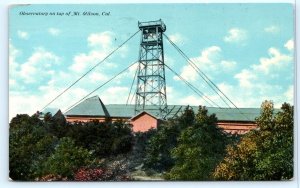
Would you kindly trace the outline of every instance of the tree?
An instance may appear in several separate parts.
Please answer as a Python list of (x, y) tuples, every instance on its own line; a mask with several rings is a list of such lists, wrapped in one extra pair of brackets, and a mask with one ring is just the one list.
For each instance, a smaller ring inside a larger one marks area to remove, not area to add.
[(224, 154), (225, 146), (227, 143), (227, 136), (221, 129), (217, 127), (217, 119), (214, 114), (208, 115), (207, 108), (200, 106), (197, 114), (196, 114), (194, 123), (190, 126), (183, 130), (180, 135), (178, 140), (178, 144), (172, 151), (172, 156), (175, 160), (175, 165), (166, 176), (167, 179), (174, 180), (208, 180), (212, 179), (212, 173), (215, 167), (219, 162), (222, 158)]
[(9, 159), (10, 177), (14, 180), (34, 180), (38, 177), (43, 177), (40, 179), (60, 179), (57, 177), (66, 178), (70, 178), (75, 169), (90, 163), (92, 154), (95, 159), (128, 152), (132, 149), (133, 136), (130, 125), (124, 122), (101, 122), (97, 121), (84, 123), (80, 122), (73, 124), (67, 123), (61, 113), (59, 112), (53, 116), (49, 113), (46, 114), (42, 122), (37, 115), (30, 116), (26, 115), (18, 115), (12, 119), (10, 123), (9, 140)]
[(157, 130), (152, 128), (151, 129), (145, 132), (136, 132), (134, 135), (132, 151), (131, 150), (129, 168), (134, 168), (140, 165), (144, 162), (147, 153), (146, 152), (147, 143), (152, 136), (156, 134)]
[(253, 130), (246, 134), (237, 145), (229, 146), (227, 149), (227, 154), (223, 161), (219, 164), (214, 173), (214, 178), (221, 180), (274, 180), (291, 179), (293, 176), (293, 107), (286, 103), (283, 104), (280, 111), (274, 114), (274, 108), (273, 103), (269, 101), (265, 101), (261, 107), (261, 115), (256, 120), (258, 128), (257, 130)]
[(53, 154), (47, 158), (43, 164), (41, 166), (40, 172), (39, 172), (42, 176), (50, 174), (57, 175), (59, 175), (63, 177), (72, 178), (75, 171), (81, 167), (87, 166), (88, 165), (92, 163), (91, 155), (88, 150), (81, 147), (76, 146), (74, 141), (71, 138), (65, 137), (61, 139), (60, 140)]
[(58, 138), (62, 138), (67, 136), (66, 135), (70, 129), (70, 124), (67, 123), (61, 111), (59, 110), (54, 116), (49, 112), (44, 115), (44, 126), (48, 133)]
[(110, 153), (115, 155), (117, 154), (126, 153), (130, 151), (131, 151), (134, 140), (133, 141), (134, 137), (133, 137), (131, 125), (128, 124), (122, 121), (115, 121), (114, 123), (113, 121), (109, 134), (111, 135), (112, 143), (110, 150)]
[(157, 132), (149, 139), (147, 144), (146, 147), (146, 155), (144, 159), (144, 163), (146, 168), (154, 169), (155, 170), (160, 172), (169, 170), (174, 164), (174, 160), (171, 156), (171, 149), (173, 149), (177, 144), (177, 138), (180, 132), (179, 131), (178, 127), (175, 125), (171, 125), (165, 124), (158, 128)]
[(55, 137), (48, 135), (43, 126), (43, 123), (35, 116), (29, 116), (24, 114), (22, 115), (18, 115), (12, 119), (10, 123), (9, 140), (9, 168), (10, 170), (9, 175), (11, 179), (16, 180), (33, 180), (35, 177), (37, 168), (39, 167), (44, 158), (49, 156), (54, 149), (55, 144), (57, 140)]
[(180, 134), (181, 130), (185, 129), (185, 128), (193, 125), (195, 118), (194, 111), (188, 107), (184, 110), (182, 115), (174, 119), (172, 119), (159, 126), (157, 130), (149, 139), (147, 143), (145, 148), (146, 154), (144, 161), (145, 167), (161, 172), (170, 170), (174, 164), (174, 160), (171, 155), (171, 151), (177, 144), (177, 139)]
[(130, 151), (132, 146), (133, 137), (130, 125), (129, 125), (124, 122), (118, 121), (113, 123), (107, 122), (92, 121), (92, 122), (83, 123), (79, 122), (71, 126), (66, 135), (74, 140), (76, 145), (80, 146), (89, 150), (92, 151), (95, 157), (106, 157), (115, 154), (125, 153)]

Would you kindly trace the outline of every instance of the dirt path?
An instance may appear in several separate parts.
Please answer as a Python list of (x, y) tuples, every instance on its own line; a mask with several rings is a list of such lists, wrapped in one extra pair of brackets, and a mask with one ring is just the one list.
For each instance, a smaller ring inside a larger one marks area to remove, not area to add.
[(133, 176), (131, 177), (135, 180), (142, 181), (163, 181), (164, 179), (158, 177), (144, 176)]

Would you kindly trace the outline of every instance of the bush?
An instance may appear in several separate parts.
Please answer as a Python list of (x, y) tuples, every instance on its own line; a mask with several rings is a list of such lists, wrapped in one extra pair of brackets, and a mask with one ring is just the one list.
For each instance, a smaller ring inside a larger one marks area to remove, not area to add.
[(70, 127), (70, 129), (66, 135), (74, 140), (77, 145), (92, 151), (95, 157), (107, 157), (111, 155), (121, 154), (122, 153), (126, 153), (130, 151), (132, 147), (133, 137), (130, 125), (123, 122), (116, 122), (112, 123), (106, 122), (93, 121), (93, 122), (84, 123), (78, 122)]
[(175, 164), (172, 168), (169, 173), (166, 174), (166, 179), (175, 180), (212, 180), (212, 174), (216, 166), (222, 159), (225, 152), (225, 147), (228, 142), (227, 140), (227, 136), (221, 129), (217, 127), (217, 119), (214, 114), (210, 115), (207, 114), (207, 109), (200, 106), (197, 114), (196, 114), (194, 122), (189, 126), (181, 131), (178, 139), (178, 143), (176, 147), (171, 150), (171, 155), (174, 159)]
[(174, 163), (174, 159), (171, 155), (171, 151), (177, 144), (177, 140), (180, 132), (190, 126), (192, 126), (195, 120), (195, 116), (194, 111), (190, 107), (186, 107), (181, 116), (169, 120), (160, 125), (157, 130), (152, 133), (151, 137), (149, 137), (146, 143), (145, 152), (146, 152), (144, 162), (144, 167), (148, 169), (148, 170), (152, 170), (160, 172), (168, 171), (173, 167)]
[(107, 180), (111, 178), (112, 174), (108, 173), (106, 173), (106, 170), (99, 168), (90, 169), (86, 168), (81, 168), (75, 173), (74, 178), (74, 180), (77, 181), (102, 181)]
[(166, 124), (160, 126), (157, 131), (148, 141), (146, 147), (146, 153), (144, 161), (144, 164), (146, 168), (155, 170), (156, 171), (160, 172), (169, 170), (174, 164), (174, 160), (171, 156), (171, 149), (173, 149), (177, 144), (177, 138), (179, 134), (179, 130), (178, 126), (174, 125)]
[(69, 180), (65, 177), (60, 176), (60, 175), (49, 174), (47, 175), (46, 175), (40, 178), (37, 178), (34, 180), (39, 181), (65, 181)]
[(44, 159), (51, 155), (57, 142), (57, 138), (53, 136), (47, 134), (47, 132), (43, 126), (43, 122), (39, 120), (35, 115), (31, 117), (27, 115), (18, 115), (12, 119), (10, 124), (9, 137), (9, 175), (11, 179), (16, 180), (34, 180), (37, 174), (37, 171)]
[(76, 146), (73, 140), (70, 138), (65, 137), (65, 138), (60, 139), (60, 141), (55, 149), (54, 153), (49, 157), (44, 162), (41, 167), (40, 173), (43, 175), (51, 174), (58, 175), (65, 177), (70, 178), (73, 176), (74, 171), (75, 171), (81, 167), (89, 165), (92, 161), (91, 159), (91, 155), (88, 150), (81, 147)]
[(269, 101), (265, 101), (262, 105), (261, 110), (261, 114), (257, 119), (258, 130), (253, 130), (246, 134), (237, 145), (229, 146), (227, 149), (227, 154), (223, 161), (218, 165), (214, 173), (214, 177), (219, 180), (285, 180), (293, 178), (293, 127), (294, 123), (293, 118), (293, 107), (286, 103), (281, 106), (281, 111), (275, 114), (274, 111), (273, 103)]
[(131, 151), (133, 139), (133, 135), (131, 130), (131, 126), (121, 121), (112, 123), (110, 122), (101, 122), (97, 121), (85, 123), (79, 122), (72, 124), (66, 122), (63, 116), (53, 116), (48, 112), (42, 122), (36, 115), (30, 116), (25, 114), (14, 117), (10, 122), (9, 141), (9, 175), (12, 180), (33, 180), (37, 177), (48, 175), (59, 175), (70, 178), (75, 170), (90, 163), (92, 154), (94, 158), (106, 157)]

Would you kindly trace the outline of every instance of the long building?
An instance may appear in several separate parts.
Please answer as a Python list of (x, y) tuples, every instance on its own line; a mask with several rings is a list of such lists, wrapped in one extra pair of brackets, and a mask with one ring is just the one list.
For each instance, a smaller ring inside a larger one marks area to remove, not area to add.
[[(74, 107), (64, 114), (68, 122), (72, 122), (79, 121), (86, 122), (94, 120), (105, 121), (106, 119), (110, 119), (113, 121), (120, 120), (127, 121), (133, 125), (133, 132), (144, 132), (152, 128), (156, 128), (164, 121), (159, 118), (152, 111), (151, 113), (144, 111), (136, 115), (134, 113), (134, 105), (116, 104), (111, 104), (105, 105), (99, 97), (100, 96), (95, 96), (88, 98)], [(239, 110), (234, 108), (223, 108), (207, 107), (208, 114), (215, 114), (218, 119), (217, 125), (222, 128), (227, 132), (233, 134), (243, 134), (257, 127), (255, 123), (255, 118), (259, 116), (260, 112), (260, 108), (240, 108)], [(182, 105), (168, 105), (169, 110), (167, 115), (166, 115), (165, 119), (169, 119), (181, 115), (186, 106)], [(197, 113), (199, 106), (189, 106), (195, 111), (193, 112)]]

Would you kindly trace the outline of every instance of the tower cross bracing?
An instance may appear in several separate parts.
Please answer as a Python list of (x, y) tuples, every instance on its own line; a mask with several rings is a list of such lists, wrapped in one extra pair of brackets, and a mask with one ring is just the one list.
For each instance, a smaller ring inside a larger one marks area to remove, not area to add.
[(165, 24), (160, 20), (156, 21), (144, 22), (139, 22), (138, 25), (141, 32), (141, 37), (139, 54), (139, 58), (137, 80), (136, 98), (135, 105), (135, 115), (143, 111), (146, 111), (158, 117), (163, 118), (167, 113), (167, 106), (166, 85), (165, 72), (164, 59), (163, 38), (163, 34), (166, 30)]

